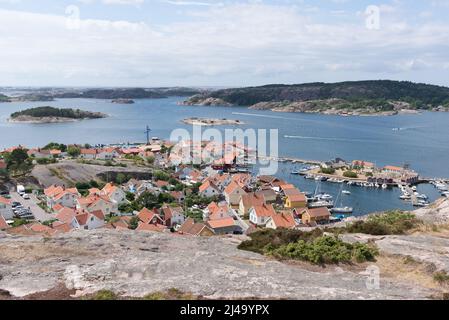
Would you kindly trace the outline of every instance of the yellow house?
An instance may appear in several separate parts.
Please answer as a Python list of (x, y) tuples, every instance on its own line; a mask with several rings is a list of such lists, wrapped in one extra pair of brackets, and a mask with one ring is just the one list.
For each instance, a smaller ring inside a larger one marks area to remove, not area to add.
[(305, 194), (298, 192), (299, 193), (294, 193), (287, 195), (285, 202), (285, 207), (289, 209), (293, 209), (304, 208), (307, 206), (307, 199), (305, 195)]

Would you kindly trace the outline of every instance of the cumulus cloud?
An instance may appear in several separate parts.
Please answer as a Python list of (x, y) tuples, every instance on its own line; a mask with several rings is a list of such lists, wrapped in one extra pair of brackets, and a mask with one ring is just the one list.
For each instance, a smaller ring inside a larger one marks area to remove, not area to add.
[[(117, 85), (121, 86), (180, 85), (247, 85), (280, 82), (331, 81), (344, 80), (388, 78), (406, 79), (418, 81), (422, 70), (432, 71), (447, 68), (448, 62), (449, 27), (444, 24), (429, 23), (418, 25), (411, 25), (404, 20), (385, 19), (380, 30), (370, 30), (365, 27), (363, 14), (349, 22), (317, 22), (294, 6), (279, 6), (253, 2), (218, 6), (208, 6), (199, 11), (191, 11), (189, 19), (157, 25), (125, 21), (97, 20), (93, 19), (72, 21), (70, 16), (27, 13), (0, 9), (0, 48), (0, 69), (3, 85), (19, 84), (32, 85)], [(441, 76), (436, 82), (449, 82), (448, 76)], [(385, 10), (394, 14), (397, 10), (389, 8)], [(435, 80), (423, 78), (424, 83)]]

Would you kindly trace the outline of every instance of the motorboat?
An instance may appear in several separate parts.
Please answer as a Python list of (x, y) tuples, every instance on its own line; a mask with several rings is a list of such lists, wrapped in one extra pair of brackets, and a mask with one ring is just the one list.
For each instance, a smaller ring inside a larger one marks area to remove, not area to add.
[(309, 202), (308, 206), (310, 209), (326, 207), (328, 208), (332, 208), (334, 205), (333, 201), (315, 201), (310, 203)]
[(291, 171), (291, 174), (294, 175), (299, 175), (300, 173), (300, 171), (296, 170)]
[(319, 194), (314, 197), (318, 200), (322, 200), (326, 201), (331, 200), (334, 198), (330, 195), (325, 193), (321, 194)]
[(343, 190), (342, 193), (346, 195), (351, 195), (351, 192), (347, 190)]
[(408, 194), (409, 195), (404, 194), (399, 197), (401, 200), (410, 200), (411, 198), (412, 197)]
[(340, 208), (333, 208), (330, 210), (332, 214), (352, 214), (354, 210), (353, 209), (352, 207), (344, 207)]
[(386, 184), (382, 184), (382, 189), (387, 189), (388, 187), (388, 185)]

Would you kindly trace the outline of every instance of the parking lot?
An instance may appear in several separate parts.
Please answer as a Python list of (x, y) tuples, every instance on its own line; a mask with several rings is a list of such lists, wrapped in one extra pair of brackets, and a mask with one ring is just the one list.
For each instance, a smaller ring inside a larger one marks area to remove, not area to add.
[(42, 222), (54, 219), (54, 216), (46, 212), (36, 204), (39, 202), (35, 195), (31, 194), (29, 200), (26, 200), (16, 192), (12, 192), (10, 193), (11, 197), (11, 201), (20, 203), (23, 207), (23, 208), (28, 209), (28, 207), (33, 215), (34, 215), (35, 219)]

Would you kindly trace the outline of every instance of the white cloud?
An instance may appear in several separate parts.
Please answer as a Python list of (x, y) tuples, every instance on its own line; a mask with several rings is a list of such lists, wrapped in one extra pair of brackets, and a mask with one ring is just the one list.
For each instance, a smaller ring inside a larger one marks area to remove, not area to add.
[[(421, 70), (436, 71), (446, 67), (449, 38), (449, 26), (429, 23), (417, 26), (409, 24), (405, 21), (384, 19), (380, 30), (367, 30), (362, 16), (350, 23), (333, 22), (317, 23), (294, 7), (266, 5), (262, 3), (246, 3), (212, 7), (192, 12), (188, 22), (168, 23), (160, 26), (124, 21), (94, 20), (81, 20), (77, 30), (66, 29), (67, 17), (60, 16), (0, 10), (0, 69), (2, 85), (168, 85), (246, 85), (279, 82), (353, 80), (357, 78), (399, 78), (415, 80)], [(441, 75), (439, 79), (422, 79), (423, 82), (437, 81), (449, 83), (448, 76)]]

